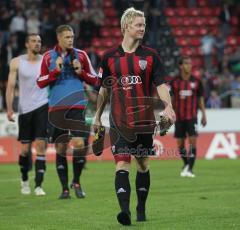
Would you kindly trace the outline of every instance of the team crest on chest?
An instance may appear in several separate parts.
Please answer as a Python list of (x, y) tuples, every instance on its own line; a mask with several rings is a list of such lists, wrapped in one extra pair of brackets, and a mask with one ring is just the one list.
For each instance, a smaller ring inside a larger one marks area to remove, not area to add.
[(147, 66), (147, 61), (145, 60), (139, 60), (139, 65), (141, 69), (141, 70), (145, 70)]
[(195, 83), (193, 82), (191, 82), (190, 85), (191, 88), (195, 88)]

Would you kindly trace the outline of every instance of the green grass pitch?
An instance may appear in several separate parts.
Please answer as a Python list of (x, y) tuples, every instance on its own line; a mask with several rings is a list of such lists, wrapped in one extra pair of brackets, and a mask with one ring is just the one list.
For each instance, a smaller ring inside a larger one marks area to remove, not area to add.
[[(45, 230), (76, 229), (80, 230), (95, 229), (103, 230), (110, 229), (151, 229), (176, 230), (180, 229), (187, 230), (240, 229), (240, 164), (239, 160), (218, 159), (213, 161), (201, 160), (197, 161), (195, 171), (197, 178), (180, 178), (179, 174), (181, 166), (180, 160), (160, 161), (155, 160), (150, 162), (151, 172), (151, 188), (147, 205), (147, 217), (148, 221), (144, 223), (136, 223), (135, 218), (136, 197), (135, 188), (135, 165), (133, 161), (130, 178), (132, 190), (131, 199), (132, 226), (126, 227), (119, 225), (116, 220), (116, 215), (119, 209), (116, 197), (114, 191), (114, 162), (88, 162), (87, 169), (83, 171), (82, 184), (87, 195), (85, 199), (77, 199), (71, 190), (72, 200), (58, 200), (57, 198), (61, 191), (54, 164), (48, 164), (45, 179), (44, 188), (47, 193), (46, 197), (36, 197), (32, 194), (28, 196), (24, 196), (20, 194), (19, 170), (17, 164), (0, 165), (0, 229), (13, 230)], [(33, 189), (33, 172), (31, 172), (31, 185)], [(69, 166), (70, 176), (73, 175)]]

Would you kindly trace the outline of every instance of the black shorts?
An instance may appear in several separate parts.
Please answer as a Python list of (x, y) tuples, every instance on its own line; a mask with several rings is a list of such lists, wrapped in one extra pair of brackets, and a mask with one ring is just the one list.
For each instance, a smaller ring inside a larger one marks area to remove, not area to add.
[(47, 139), (47, 133), (48, 113), (48, 104), (46, 104), (28, 113), (22, 114), (20, 114), (18, 118), (19, 132), (18, 140), (22, 142), (23, 143), (29, 143), (35, 140), (36, 139)]
[(144, 157), (156, 155), (153, 147), (153, 137), (152, 139), (153, 134), (148, 133), (144, 134), (136, 134), (135, 138), (129, 138), (118, 133), (120, 132), (114, 127), (111, 127), (110, 131), (110, 135), (111, 147), (113, 155), (120, 154), (132, 155), (136, 157)]
[(173, 135), (177, 138), (186, 138), (187, 134), (189, 136), (196, 136), (198, 135), (197, 130), (197, 119), (193, 119), (189, 120), (177, 121), (175, 124), (175, 135)]
[(87, 143), (90, 132), (90, 126), (87, 125), (85, 121), (85, 114), (84, 116), (85, 111), (80, 109), (69, 109), (65, 110), (61, 110), (51, 111), (49, 113), (48, 133), (48, 139), (49, 143), (67, 143), (71, 138), (76, 137), (83, 137), (85, 141), (85, 145)]

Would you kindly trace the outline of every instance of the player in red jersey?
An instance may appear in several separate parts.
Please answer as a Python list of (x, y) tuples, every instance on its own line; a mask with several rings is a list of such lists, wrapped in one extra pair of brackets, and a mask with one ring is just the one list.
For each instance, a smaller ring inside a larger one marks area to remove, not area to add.
[[(207, 123), (206, 116), (204, 98), (204, 91), (203, 86), (200, 80), (196, 79), (192, 74), (192, 67), (191, 58), (187, 56), (184, 56), (179, 59), (180, 76), (176, 77), (171, 83), (171, 90), (173, 97), (173, 106), (176, 114), (175, 131), (175, 136), (180, 154), (184, 164), (183, 170), (181, 171), (180, 176), (185, 177), (195, 177), (195, 175), (192, 171), (196, 157), (196, 149), (197, 127), (197, 116), (198, 108), (200, 108), (202, 115), (201, 123), (204, 127)], [(187, 135), (188, 137), (190, 146), (188, 155), (185, 146), (185, 142)]]
[(131, 154), (135, 157), (137, 166), (136, 185), (136, 190), (138, 203), (136, 208), (137, 216), (137, 221), (146, 221), (145, 207), (150, 185), (149, 160), (148, 156), (153, 154), (153, 143), (152, 136), (154, 129), (155, 120), (153, 110), (150, 104), (153, 83), (157, 88), (158, 96), (165, 102), (165, 108), (162, 115), (172, 124), (176, 118), (171, 104), (171, 99), (167, 87), (164, 83), (165, 72), (159, 56), (155, 50), (140, 44), (145, 32), (145, 20), (144, 13), (133, 8), (129, 8), (124, 13), (121, 19), (121, 29), (124, 37), (122, 43), (118, 46), (106, 52), (103, 57), (99, 75), (102, 80), (102, 84), (99, 93), (97, 104), (97, 110), (95, 120), (95, 130), (98, 130), (101, 125), (101, 116), (107, 100), (107, 96), (110, 96), (110, 134), (112, 150), (116, 164), (115, 188), (121, 211), (117, 216), (117, 221), (123, 225), (131, 225), (131, 215), (129, 206), (131, 189), (129, 179), (129, 173), (131, 158)]

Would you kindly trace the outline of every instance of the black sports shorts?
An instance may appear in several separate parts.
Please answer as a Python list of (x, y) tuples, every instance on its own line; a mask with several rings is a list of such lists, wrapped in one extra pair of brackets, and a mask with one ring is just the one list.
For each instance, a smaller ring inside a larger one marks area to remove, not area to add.
[(67, 143), (71, 138), (76, 137), (82, 137), (85, 139), (86, 145), (90, 132), (90, 126), (87, 125), (85, 121), (85, 115), (84, 117), (85, 111), (81, 109), (72, 108), (74, 109), (57, 110), (55, 111), (49, 111), (48, 137), (49, 144), (50, 143)]
[(175, 132), (174, 136), (177, 138), (186, 138), (187, 134), (189, 136), (196, 136), (198, 135), (197, 130), (197, 119), (192, 119), (190, 120), (176, 121), (175, 124)]
[(110, 134), (111, 147), (113, 155), (118, 154), (123, 154), (132, 155), (136, 157), (146, 157), (151, 155), (151, 156), (155, 155), (155, 152), (153, 146), (153, 133), (136, 133), (136, 134), (131, 130), (126, 130), (123, 132), (113, 125), (111, 123)]
[(22, 142), (23, 143), (29, 143), (35, 140), (36, 139), (47, 139), (47, 133), (48, 113), (48, 104), (46, 104), (30, 112), (24, 114), (20, 114), (18, 118), (19, 131), (18, 140)]

